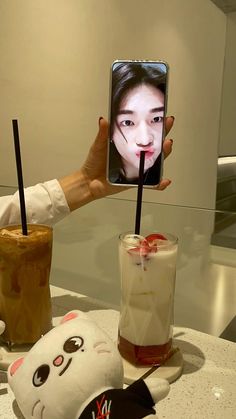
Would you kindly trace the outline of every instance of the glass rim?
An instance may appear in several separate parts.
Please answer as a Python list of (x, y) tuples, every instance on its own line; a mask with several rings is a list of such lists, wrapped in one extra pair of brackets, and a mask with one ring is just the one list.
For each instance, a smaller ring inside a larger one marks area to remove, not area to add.
[[(177, 245), (178, 243), (178, 238), (175, 234), (167, 232), (159, 231), (155, 231), (149, 234), (160, 234), (167, 238), (168, 242), (169, 243), (164, 243), (166, 241), (162, 240), (163, 244), (161, 244), (161, 246), (162, 248), (167, 247), (171, 245)], [(129, 244), (125, 238), (125, 236), (129, 235), (136, 236), (141, 238), (145, 238), (146, 237), (140, 234), (136, 234), (132, 231), (126, 231), (128, 232), (121, 233), (119, 236), (119, 238), (120, 242), (126, 245), (133, 246), (130, 242)], [(140, 246), (138, 244), (134, 246), (136, 247)]]
[[(1, 226), (0, 227), (0, 231), (4, 229), (8, 229), (9, 227), (12, 228), (22, 228), (22, 224), (20, 223), (16, 223), (12, 224), (8, 224)], [(47, 228), (51, 230), (53, 230), (53, 227), (49, 225), (41, 223), (40, 224), (38, 223), (27, 223), (27, 228), (28, 226), (32, 227), (33, 225), (33, 227), (37, 226)]]
[[(0, 227), (0, 239), (1, 243), (5, 242), (10, 243), (10, 242), (15, 243), (17, 242), (18, 244), (23, 243), (28, 246), (29, 245), (33, 244), (31, 243), (36, 240), (36, 236), (39, 237), (39, 235), (33, 233), (41, 232), (41, 237), (45, 237), (47, 236), (52, 242), (54, 232), (53, 227), (45, 224), (27, 223), (27, 227), (28, 233), (27, 235), (24, 235), (22, 231), (22, 226), (21, 224), (10, 224)], [(14, 229), (19, 230), (21, 231), (21, 234), (10, 234)], [(4, 230), (8, 232), (10, 233), (3, 234)]]

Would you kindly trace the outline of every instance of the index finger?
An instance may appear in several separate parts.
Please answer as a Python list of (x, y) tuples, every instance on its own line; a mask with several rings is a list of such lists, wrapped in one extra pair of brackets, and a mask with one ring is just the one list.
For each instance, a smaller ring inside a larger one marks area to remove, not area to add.
[(165, 135), (167, 135), (173, 126), (175, 118), (173, 117), (175, 116), (169, 116), (165, 118)]

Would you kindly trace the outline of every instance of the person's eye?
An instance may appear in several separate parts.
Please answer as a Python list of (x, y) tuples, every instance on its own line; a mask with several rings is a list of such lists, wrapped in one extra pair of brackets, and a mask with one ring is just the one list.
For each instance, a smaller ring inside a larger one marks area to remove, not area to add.
[(120, 122), (120, 125), (123, 126), (127, 127), (132, 126), (135, 124), (130, 120), (124, 120)]
[(77, 351), (82, 347), (84, 342), (82, 337), (78, 336), (74, 336), (66, 340), (63, 347), (64, 351), (68, 353), (72, 353)]
[(153, 118), (151, 122), (154, 123), (159, 123), (163, 122), (163, 117), (161, 116), (157, 116)]

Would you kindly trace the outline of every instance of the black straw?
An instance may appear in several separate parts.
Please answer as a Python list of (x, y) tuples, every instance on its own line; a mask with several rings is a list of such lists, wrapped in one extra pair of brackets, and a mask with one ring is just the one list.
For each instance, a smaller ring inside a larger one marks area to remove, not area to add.
[(143, 185), (144, 173), (145, 155), (145, 151), (141, 151), (140, 157), (139, 172), (139, 179), (137, 195), (136, 215), (135, 228), (135, 234), (140, 234), (140, 223), (141, 219), (142, 199)]
[(12, 120), (15, 151), (16, 164), (18, 181), (19, 194), (20, 202), (21, 217), (22, 231), (23, 235), (28, 235), (27, 228), (26, 212), (25, 205), (24, 188), (23, 183), (22, 166), (21, 162), (20, 143), (19, 138), (18, 121), (16, 120)]

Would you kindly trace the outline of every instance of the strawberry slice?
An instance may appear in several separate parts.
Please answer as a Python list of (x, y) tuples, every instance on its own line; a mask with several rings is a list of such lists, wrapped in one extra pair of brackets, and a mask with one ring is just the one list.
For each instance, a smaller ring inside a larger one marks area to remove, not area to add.
[(154, 233), (149, 235), (145, 238), (148, 244), (151, 249), (151, 252), (157, 252), (157, 249), (159, 243), (160, 245), (160, 241), (167, 240), (162, 234), (156, 233)]
[(156, 233), (152, 233), (154, 234), (151, 234), (147, 236), (146, 237), (146, 241), (147, 241), (149, 245), (153, 244), (154, 241), (154, 244), (156, 240), (167, 240), (166, 237), (165, 238), (162, 234)]
[(150, 251), (151, 253), (151, 249), (150, 247), (146, 245), (143, 245), (139, 247), (130, 248), (128, 251), (129, 254), (134, 256), (138, 256), (145, 257), (147, 256)]
[(139, 256), (146, 257), (151, 251), (151, 249), (146, 239), (144, 239), (139, 241), (139, 246), (137, 247), (133, 247), (130, 249), (128, 251), (129, 254), (135, 256)]
[(132, 248), (129, 249), (128, 252), (131, 257), (134, 264), (138, 266), (142, 265), (145, 259), (146, 262), (148, 259), (148, 255), (151, 251), (151, 248), (148, 246), (141, 245), (140, 247), (136, 247)]

